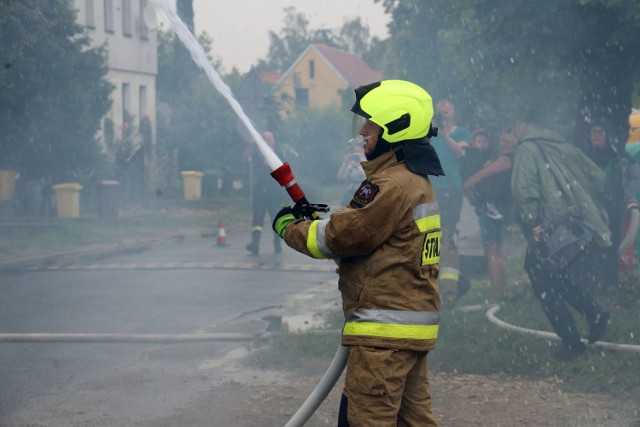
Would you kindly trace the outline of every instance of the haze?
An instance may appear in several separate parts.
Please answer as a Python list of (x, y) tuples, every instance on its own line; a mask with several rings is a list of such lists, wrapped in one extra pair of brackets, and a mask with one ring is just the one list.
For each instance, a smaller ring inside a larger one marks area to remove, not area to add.
[[(381, 3), (374, 3), (370, 0), (325, 0), (297, 2), (292, 0), (238, 0), (233, 3), (209, 0), (194, 0), (195, 29), (197, 33), (205, 31), (213, 38), (213, 55), (222, 59), (223, 67), (230, 71), (234, 66), (242, 73), (247, 72), (256, 61), (267, 54), (269, 44), (268, 31), (279, 32), (283, 25), (284, 8), (292, 6), (308, 17), (310, 28), (339, 28), (347, 20), (360, 16), (369, 27), (371, 36), (382, 38), (387, 37), (387, 24), (389, 20), (385, 13)], [(162, 28), (169, 28), (165, 22)]]

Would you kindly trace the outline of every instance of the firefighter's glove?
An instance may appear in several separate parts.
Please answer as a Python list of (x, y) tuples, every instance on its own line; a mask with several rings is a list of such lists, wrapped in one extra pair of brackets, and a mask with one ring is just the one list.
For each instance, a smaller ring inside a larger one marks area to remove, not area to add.
[(292, 222), (302, 218), (302, 216), (300, 212), (290, 206), (283, 206), (277, 214), (274, 219), (272, 226), (273, 229), (283, 240), (286, 227)]

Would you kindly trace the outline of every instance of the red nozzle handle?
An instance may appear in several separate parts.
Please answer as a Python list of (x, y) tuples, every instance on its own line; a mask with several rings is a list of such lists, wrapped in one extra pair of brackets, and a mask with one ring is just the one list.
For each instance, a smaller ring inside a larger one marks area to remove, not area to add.
[(284, 187), (292, 199), (296, 204), (303, 216), (309, 219), (319, 219), (317, 212), (328, 212), (329, 208), (328, 205), (315, 204), (310, 204), (306, 198), (304, 193), (299, 185), (295, 182), (295, 178), (290, 168), (289, 164), (285, 162), (278, 168), (271, 172), (271, 176), (282, 186)]
[(300, 186), (295, 182), (295, 178), (288, 163), (286, 162), (272, 172), (271, 171), (271, 176), (282, 186), (284, 187), (292, 199), (296, 203), (301, 200), (306, 196)]

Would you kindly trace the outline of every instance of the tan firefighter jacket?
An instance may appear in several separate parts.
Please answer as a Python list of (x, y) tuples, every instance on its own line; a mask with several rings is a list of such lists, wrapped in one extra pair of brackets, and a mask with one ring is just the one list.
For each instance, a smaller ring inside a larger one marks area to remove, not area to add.
[(350, 205), (321, 220), (300, 220), (290, 224), (285, 231), (285, 241), (292, 248), (314, 258), (333, 258), (339, 262), (339, 286), (342, 296), (345, 321), (342, 337), (342, 345), (359, 345), (395, 349), (428, 350), (434, 348), (438, 330), (440, 302), (438, 283), (441, 231), (439, 213), (435, 193), (428, 179), (410, 171), (404, 162), (396, 159), (396, 150), (380, 156), (372, 161), (362, 163), (367, 178), (356, 191)]

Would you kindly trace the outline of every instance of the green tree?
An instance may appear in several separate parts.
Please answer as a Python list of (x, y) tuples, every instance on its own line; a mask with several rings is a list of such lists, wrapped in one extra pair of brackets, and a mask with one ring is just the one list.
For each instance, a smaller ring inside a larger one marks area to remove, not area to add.
[(303, 13), (298, 13), (293, 6), (290, 7), (284, 8), (285, 16), (283, 20), (283, 28), (279, 35), (272, 31), (269, 32), (269, 49), (265, 60), (259, 61), (258, 68), (264, 70), (278, 70), (283, 71), (290, 67), (297, 58), (308, 46), (315, 37), (309, 28), (309, 21)]
[(369, 49), (371, 41), (369, 27), (363, 23), (360, 17), (357, 17), (345, 22), (339, 30), (340, 47), (346, 51), (361, 56), (365, 54)]
[(383, 0), (384, 7), (393, 16), (384, 72), (419, 82), (437, 98), (452, 97), (463, 110), (472, 125), (484, 124), (505, 125), (518, 118), (527, 118), (565, 131), (576, 140), (582, 139), (586, 119), (595, 118), (608, 120), (618, 138), (623, 139), (627, 129), (627, 120), (630, 110), (640, 53), (640, 6), (638, 2), (615, 0), (573, 0), (562, 2), (551, 0), (530, 1), (524, 0), (435, 0), (427, 3), (416, 0)]
[(100, 151), (95, 137), (102, 118), (110, 108), (109, 95), (113, 88), (105, 78), (107, 71), (105, 49), (89, 49), (89, 39), (75, 21), (75, 13), (69, 0), (52, 0), (45, 2), (34, 0), (0, 0), (0, 56), (2, 64), (0, 73), (0, 167), (18, 170), (25, 179), (41, 179), (52, 180), (71, 179), (74, 174), (90, 173), (100, 160)]
[[(157, 95), (159, 104), (158, 125), (158, 148), (160, 156), (172, 156), (174, 152), (178, 152), (178, 167), (182, 170), (198, 170), (209, 172), (224, 173), (241, 168), (241, 156), (244, 145), (237, 126), (237, 118), (226, 100), (218, 93), (202, 71), (196, 74), (191, 74), (192, 61), (184, 62), (175, 61), (175, 35), (168, 31), (164, 32), (160, 31), (158, 35), (158, 62)], [(204, 33), (197, 38), (206, 53), (210, 53), (212, 40)], [(223, 78), (235, 85), (240, 80), (236, 71), (227, 77)], [(214, 69), (221, 70), (220, 61), (214, 61)]]
[(298, 108), (287, 120), (280, 132), (279, 139), (280, 149), (307, 193), (317, 199), (321, 194), (320, 186), (337, 182), (336, 175), (340, 166), (343, 156), (353, 150), (347, 143), (350, 133), (350, 122), (351, 116), (343, 111), (332, 108), (322, 109)]
[(378, 39), (371, 40), (369, 28), (359, 17), (346, 21), (341, 28), (335, 29), (313, 29), (309, 27), (309, 21), (305, 14), (298, 11), (292, 6), (284, 9), (285, 15), (282, 28), (279, 34), (269, 31), (269, 48), (266, 58), (259, 61), (257, 66), (259, 70), (280, 71), (286, 71), (311, 43), (324, 43), (363, 57)]

